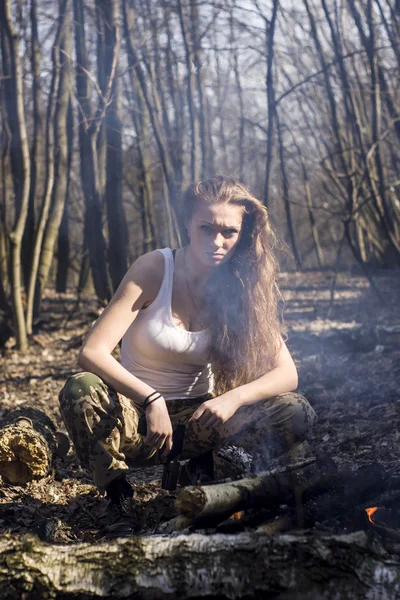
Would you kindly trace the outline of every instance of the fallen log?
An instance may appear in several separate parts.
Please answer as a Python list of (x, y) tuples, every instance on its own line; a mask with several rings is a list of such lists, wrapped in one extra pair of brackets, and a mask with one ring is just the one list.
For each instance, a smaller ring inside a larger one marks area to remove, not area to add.
[(313, 534), (267, 536), (257, 533), (234, 535), (217, 534), (208, 536), (197, 534), (166, 537), (155, 536), (120, 539), (97, 544), (51, 545), (43, 543), (33, 536), (16, 539), (12, 537), (0, 537), (0, 597), (4, 600), (34, 600), (105, 599), (134, 598), (138, 600), (151, 600), (161, 598), (214, 598), (234, 600), (238, 598), (283, 597), (287, 600), (307, 600), (340, 598), (341, 600), (395, 598), (400, 597), (400, 557), (389, 555), (377, 541), (370, 539), (361, 531), (347, 536), (320, 536)]
[(193, 525), (193, 520), (187, 517), (181, 516), (183, 515), (179, 515), (163, 523), (157, 528), (157, 533), (162, 534), (169, 534), (187, 529)]
[(300, 480), (296, 480), (295, 470), (306, 468), (312, 461), (263, 473), (258, 476), (244, 478), (236, 481), (213, 484), (202, 486), (186, 486), (178, 494), (176, 504), (178, 512), (186, 517), (193, 518), (203, 518), (220, 515), (226, 518), (231, 514), (246, 508), (255, 508), (259, 506), (263, 506), (267, 503), (275, 504), (284, 502), (292, 495), (294, 486), (300, 485)]
[(54, 455), (63, 456), (69, 451), (69, 441), (67, 435), (57, 430), (56, 424), (44, 408), (38, 408), (29, 403), (25, 403), (5, 413), (2, 417), (0, 427), (0, 474), (6, 482), (13, 484), (24, 484), (34, 479), (46, 476), (50, 470)]
[(380, 465), (374, 464), (360, 469), (356, 472), (345, 470), (328, 476), (324, 474), (307, 478), (306, 471), (295, 472), (289, 471), (271, 472), (255, 477), (246, 478), (232, 482), (205, 486), (189, 486), (182, 489), (178, 495), (176, 503), (178, 512), (184, 516), (193, 519), (204, 519), (220, 515), (224, 518), (235, 512), (250, 508), (274, 507), (284, 503), (301, 509), (303, 522), (299, 526), (313, 526), (316, 520), (321, 521), (332, 515), (342, 514), (360, 502), (361, 498), (366, 499), (382, 491), (388, 484), (388, 477)]

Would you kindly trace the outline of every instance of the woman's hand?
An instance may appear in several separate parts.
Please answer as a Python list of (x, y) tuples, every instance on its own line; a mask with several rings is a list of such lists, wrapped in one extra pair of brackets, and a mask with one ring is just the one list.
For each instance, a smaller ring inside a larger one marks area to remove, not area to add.
[(164, 446), (164, 450), (162, 457), (164, 458), (168, 455), (172, 448), (172, 440), (173, 428), (164, 398), (161, 397), (150, 404), (146, 411), (147, 433), (144, 442), (160, 450)]
[(230, 418), (232, 417), (240, 405), (238, 398), (233, 392), (228, 392), (222, 395), (204, 402), (199, 407), (193, 414), (189, 420), (189, 422), (196, 422), (201, 425), (206, 427), (210, 427), (223, 424)]

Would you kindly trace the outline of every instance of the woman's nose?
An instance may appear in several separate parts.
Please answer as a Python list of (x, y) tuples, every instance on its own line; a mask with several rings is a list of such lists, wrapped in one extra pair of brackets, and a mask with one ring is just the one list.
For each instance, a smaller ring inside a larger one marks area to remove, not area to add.
[(222, 234), (220, 233), (218, 233), (214, 238), (214, 246), (218, 247), (219, 248), (223, 246), (224, 238)]

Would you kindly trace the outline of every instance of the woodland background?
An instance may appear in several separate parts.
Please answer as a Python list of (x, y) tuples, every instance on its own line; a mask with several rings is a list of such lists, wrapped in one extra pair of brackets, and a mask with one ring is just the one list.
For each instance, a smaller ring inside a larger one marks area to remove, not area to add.
[(142, 253), (158, 247), (180, 245), (180, 225), (177, 207), (180, 192), (189, 182), (219, 173), (240, 177), (265, 203), (280, 238), (291, 249), (279, 255), (283, 270), (332, 269), (361, 265), (368, 278), (375, 267), (396, 268), (400, 261), (400, 91), (400, 0), (251, 0), (214, 2), (187, 0), (1, 0), (0, 11), (0, 345), (13, 333), (17, 349), (26, 350), (48, 286), (57, 292), (94, 290), (101, 303), (109, 299), (130, 263)]

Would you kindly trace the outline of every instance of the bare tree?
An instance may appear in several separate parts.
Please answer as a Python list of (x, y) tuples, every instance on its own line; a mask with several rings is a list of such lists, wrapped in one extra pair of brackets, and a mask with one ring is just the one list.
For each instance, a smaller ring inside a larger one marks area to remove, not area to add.
[[(53, 194), (60, 196), (62, 206), (65, 199), (66, 177), (66, 160), (67, 146), (65, 138), (66, 120), (70, 89), (69, 72), (69, 57), (71, 53), (69, 25), (70, 21), (69, 0), (65, 0), (61, 3), (57, 30), (54, 44), (52, 50), (52, 61), (53, 71), (46, 118), (46, 183), (33, 248), (27, 299), (26, 324), (28, 333), (32, 333), (33, 314), (39, 310), (41, 299), (53, 257), (55, 244), (61, 216), (53, 226), (54, 213), (49, 227), (49, 216), (51, 209)], [(56, 150), (55, 145), (57, 141), (59, 145)], [(46, 226), (47, 234), (45, 239)]]
[(111, 82), (110, 100), (105, 110), (105, 117), (104, 121), (106, 150), (105, 189), (105, 203), (107, 210), (108, 236), (109, 240), (108, 249), (108, 263), (113, 289), (116, 290), (127, 269), (128, 241), (128, 235), (122, 200), (123, 171), (122, 158), (121, 86), (120, 76), (118, 68), (120, 57), (121, 36), (120, 23), (119, 0), (96, 0), (98, 15), (99, 30), (101, 34), (101, 42), (98, 50), (102, 57), (103, 70), (100, 85), (104, 98), (107, 94), (107, 87)]
[(103, 232), (102, 216), (100, 203), (101, 183), (99, 172), (97, 145), (97, 139), (105, 107), (109, 99), (110, 86), (107, 87), (107, 93), (104, 97), (97, 86), (98, 98), (94, 111), (92, 107), (92, 85), (98, 85), (91, 74), (87, 53), (84, 8), (83, 0), (74, 0), (74, 16), (76, 59), (76, 81), (77, 101), (79, 105), (78, 131), (79, 137), (81, 179), (85, 202), (84, 244), (88, 251), (94, 285), (98, 299), (107, 300), (111, 294), (111, 288), (106, 267), (106, 244)]
[(5, 95), (3, 122), (5, 122), (10, 135), (9, 148), (15, 203), (15, 215), (13, 228), (9, 235), (11, 251), (11, 267), (10, 271), (11, 289), (11, 297), (14, 325), (18, 349), (23, 351), (27, 349), (28, 341), (24, 314), (22, 294), (21, 259), (21, 248), (24, 229), (28, 211), (30, 176), (30, 159), (25, 117), (22, 70), (18, 34), (13, 21), (11, 9), (11, 0), (4, 0), (0, 5), (1, 47)]

